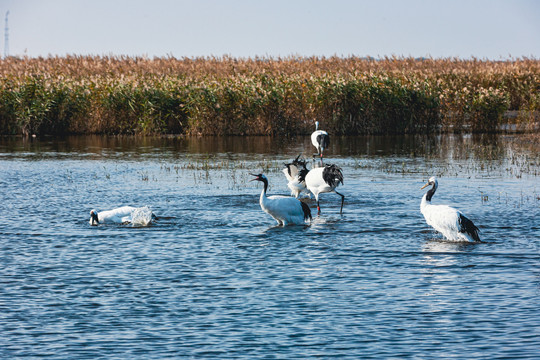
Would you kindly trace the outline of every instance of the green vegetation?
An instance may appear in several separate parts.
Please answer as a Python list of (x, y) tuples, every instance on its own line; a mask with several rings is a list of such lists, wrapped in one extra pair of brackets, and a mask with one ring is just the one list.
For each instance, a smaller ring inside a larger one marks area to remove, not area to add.
[[(381, 60), (351, 58), (270, 58), (242, 59), (228, 58), (175, 59), (171, 58), (87, 57), (71, 56), (43, 58), (9, 58), (0, 60), (0, 134), (151, 134), (240, 135), (306, 134), (313, 130), (313, 119), (320, 120), (325, 129), (335, 134), (373, 134), (453, 132), (495, 132), (504, 123), (513, 122), (522, 130), (538, 130), (537, 119), (540, 109), (540, 60), (520, 59), (502, 62), (476, 60), (388, 58)], [(511, 110), (514, 117), (505, 116)]]

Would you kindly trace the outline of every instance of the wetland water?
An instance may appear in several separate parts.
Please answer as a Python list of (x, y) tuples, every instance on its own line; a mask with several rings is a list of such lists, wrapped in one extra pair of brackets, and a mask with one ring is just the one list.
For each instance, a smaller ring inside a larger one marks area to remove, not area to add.
[[(456, 358), (461, 359), (536, 358), (540, 357), (540, 161), (538, 144), (522, 141), (519, 136), (472, 137), (446, 136), (438, 137), (375, 137), (333, 138), (326, 160), (342, 167), (346, 184), (338, 190), (346, 196), (343, 216), (339, 214), (339, 195), (321, 194), (322, 216), (315, 217), (311, 226), (275, 227), (275, 221), (258, 207), (261, 183), (250, 181), (249, 173), (265, 172), (270, 182), (269, 194), (289, 194), (281, 165), (301, 152), (313, 153), (308, 137), (280, 141), (270, 138), (214, 138), (172, 139), (77, 137), (58, 140), (0, 140), (0, 358), (94, 359), (99, 358), (285, 358)], [(439, 188), (432, 202), (458, 207), (480, 227), (483, 243), (471, 244), (445, 242), (427, 226), (419, 210), (423, 184), (432, 175), (438, 175)], [(153, 226), (140, 228), (120, 225), (89, 226), (89, 209), (107, 210), (123, 205), (150, 206), (159, 218)]]

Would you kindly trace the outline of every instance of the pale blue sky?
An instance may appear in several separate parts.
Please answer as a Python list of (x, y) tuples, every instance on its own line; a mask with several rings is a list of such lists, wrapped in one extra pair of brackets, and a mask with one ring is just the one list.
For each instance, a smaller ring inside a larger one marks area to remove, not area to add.
[(9, 55), (41, 56), (75, 54), (108, 55), (134, 55), (187, 57), (228, 55), (239, 57), (300, 55), (305, 56), (382, 56), (445, 57), (503, 59), (523, 56), (540, 58), (540, 0), (388, 0), (366, 1), (340, 0), (273, 0), (269, 1), (245, 0), (150, 0), (0, 0), (0, 12), (2, 20), (2, 45), (4, 45), (4, 15), (9, 9)]

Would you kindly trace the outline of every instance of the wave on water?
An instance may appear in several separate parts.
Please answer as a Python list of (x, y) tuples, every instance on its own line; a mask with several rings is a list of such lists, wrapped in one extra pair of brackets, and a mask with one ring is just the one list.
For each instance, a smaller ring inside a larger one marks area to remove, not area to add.
[(148, 206), (146, 206), (135, 209), (132, 214), (132, 220), (131, 222), (133, 226), (147, 226), (151, 224), (155, 216), (154, 215), (152, 211)]

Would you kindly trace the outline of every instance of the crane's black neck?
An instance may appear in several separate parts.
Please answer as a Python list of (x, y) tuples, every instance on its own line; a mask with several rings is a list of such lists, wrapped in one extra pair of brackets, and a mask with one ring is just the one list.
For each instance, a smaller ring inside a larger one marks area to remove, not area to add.
[(99, 221), (98, 216), (96, 212), (92, 212), (91, 215), (92, 223), (93, 225), (95, 221), (96, 224), (99, 224)]
[(294, 164), (285, 164), (286, 168), (287, 166), (287, 171), (290, 177), (291, 175), (292, 177), (291, 170), (291, 166)]
[(438, 183), (434, 182), (432, 188), (427, 191), (426, 196), (426, 201), (431, 201), (432, 197), (435, 193), (437, 188), (437, 184)]
[(263, 177), (260, 181), (262, 181), (264, 185), (264, 193), (266, 196), (268, 185), (268, 181), (267, 179)]

